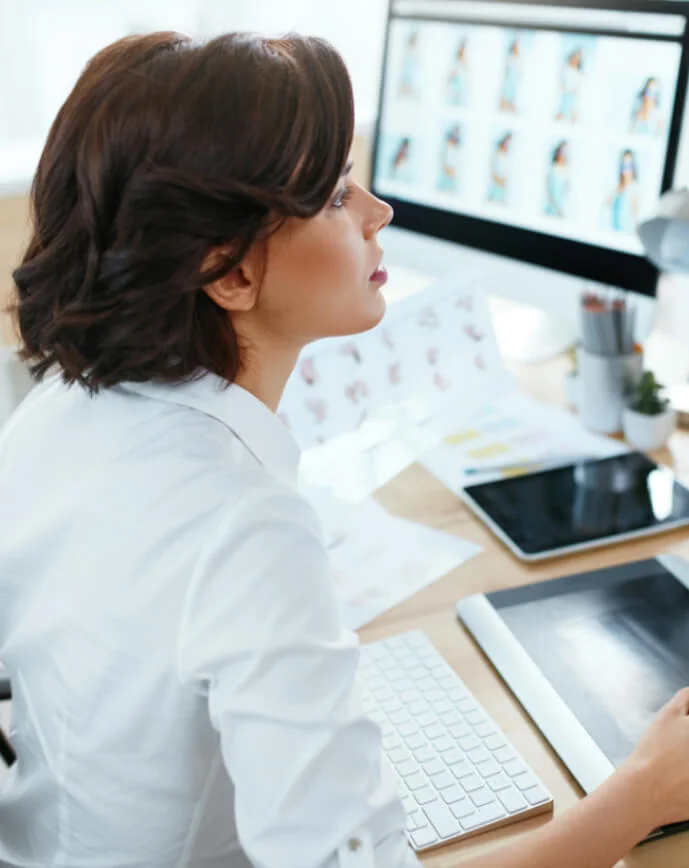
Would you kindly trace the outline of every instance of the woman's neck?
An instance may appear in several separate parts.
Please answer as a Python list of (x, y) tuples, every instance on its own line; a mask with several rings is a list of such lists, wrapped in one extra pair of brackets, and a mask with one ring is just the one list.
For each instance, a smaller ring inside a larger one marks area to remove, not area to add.
[(267, 406), (271, 411), (276, 412), (287, 382), (296, 364), (299, 352), (295, 349), (274, 351), (260, 354), (248, 353), (248, 359), (236, 377), (235, 382)]

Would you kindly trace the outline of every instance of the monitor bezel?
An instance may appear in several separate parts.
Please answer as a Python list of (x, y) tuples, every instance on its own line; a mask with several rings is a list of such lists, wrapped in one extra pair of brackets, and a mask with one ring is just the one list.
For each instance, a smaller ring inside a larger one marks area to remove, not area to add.
[[(388, 3), (381, 77), (369, 180), (371, 192), (388, 202), (394, 209), (393, 226), (533, 265), (539, 266), (586, 280), (650, 296), (655, 296), (660, 273), (657, 268), (643, 256), (597, 246), (528, 229), (416, 203), (385, 194), (377, 188), (376, 179), (387, 71), (391, 24), (397, 16), (393, 14), (394, 0)], [(670, 40), (682, 46), (677, 89), (671, 122), (662, 185), (662, 193), (671, 188), (676, 169), (689, 80), (689, 2), (674, 0), (522, 0), (481, 0), (482, 3), (495, 5), (556, 6), (674, 15), (684, 17), (686, 24), (683, 38)], [(439, 20), (428, 16), (419, 15), (418, 20)], [(433, 0), (416, 0), (421, 4)]]

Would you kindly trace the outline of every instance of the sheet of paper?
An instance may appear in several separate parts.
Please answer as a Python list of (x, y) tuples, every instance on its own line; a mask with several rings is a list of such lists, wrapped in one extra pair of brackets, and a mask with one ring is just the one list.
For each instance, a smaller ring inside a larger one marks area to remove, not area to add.
[(301, 471), (303, 484), (329, 488), (338, 497), (356, 503), (390, 480), (485, 403), (487, 395), (495, 399), (512, 384), (504, 367), (493, 334), (485, 293), (479, 282), (465, 283), (449, 278), (395, 304), (379, 328), (356, 338), (319, 342), (301, 358), (295, 375), (289, 381), (279, 410), (282, 417), (304, 449)]
[(553, 405), (543, 403), (514, 390), (502, 396), (499, 402), (490, 402), (467, 423), (445, 434), (440, 442), (418, 460), (450, 490), (457, 491), (468, 485), (525, 472), (531, 462), (539, 462), (545, 466), (552, 465), (562, 458), (564, 463), (576, 457), (604, 458), (628, 452), (626, 444), (587, 431), (575, 416)]
[(319, 513), (333, 568), (333, 575), (344, 624), (353, 629), (357, 629), (443, 576), (481, 551), (480, 547), (461, 538), (392, 516), (379, 504), (370, 498), (355, 506), (337, 500), (326, 493), (310, 490), (307, 495)]

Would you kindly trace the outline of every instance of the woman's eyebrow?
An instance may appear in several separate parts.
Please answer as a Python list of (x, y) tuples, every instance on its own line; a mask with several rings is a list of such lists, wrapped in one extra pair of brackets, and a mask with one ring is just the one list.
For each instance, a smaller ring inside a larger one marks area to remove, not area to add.
[(353, 167), (353, 161), (351, 160), (349, 161), (348, 161), (344, 168), (342, 172), (342, 178), (350, 173)]

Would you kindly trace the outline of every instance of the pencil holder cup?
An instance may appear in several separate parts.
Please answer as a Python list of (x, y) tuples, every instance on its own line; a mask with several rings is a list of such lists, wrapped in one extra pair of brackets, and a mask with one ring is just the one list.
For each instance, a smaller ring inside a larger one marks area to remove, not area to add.
[(579, 411), (582, 424), (591, 431), (610, 434), (621, 431), (623, 412), (627, 402), (627, 395), (643, 374), (643, 356), (639, 351), (626, 355), (605, 356), (593, 354), (580, 347), (578, 355), (580, 388), (579, 399)]

